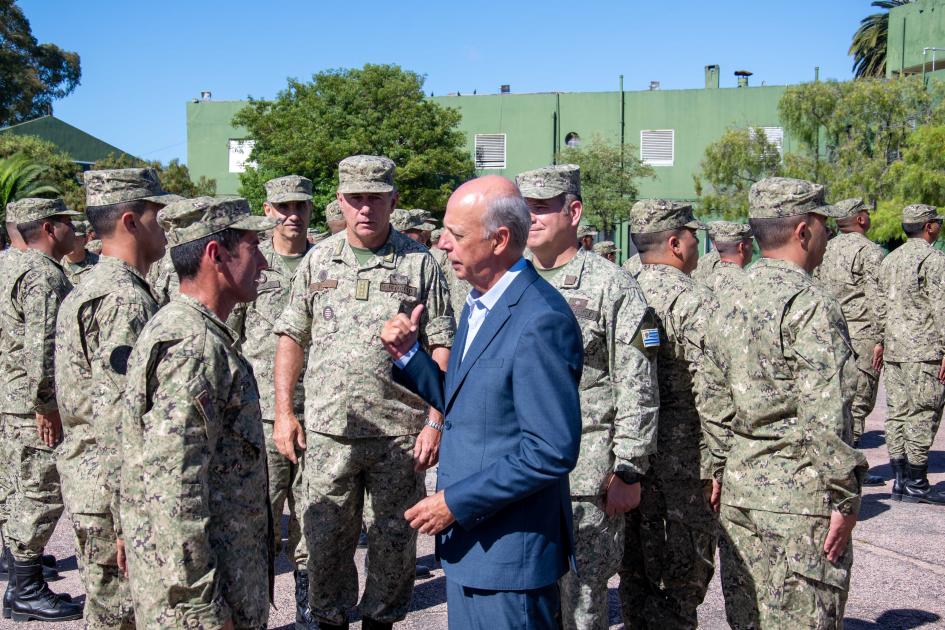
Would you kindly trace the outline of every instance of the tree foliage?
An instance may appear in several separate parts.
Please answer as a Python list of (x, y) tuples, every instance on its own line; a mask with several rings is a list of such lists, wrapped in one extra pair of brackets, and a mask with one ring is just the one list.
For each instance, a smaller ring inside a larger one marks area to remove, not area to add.
[(609, 237), (618, 223), (628, 218), (630, 207), (639, 194), (638, 180), (655, 176), (654, 170), (639, 159), (636, 146), (626, 144), (622, 155), (618, 144), (611, 143), (596, 134), (589, 143), (574, 147), (566, 147), (559, 152), (556, 162), (577, 164), (581, 170), (581, 184), (584, 214), (588, 221)]
[(105, 158), (98, 161), (93, 165), (93, 169), (141, 168), (150, 167), (156, 170), (163, 188), (166, 192), (180, 195), (184, 197), (211, 196), (216, 195), (216, 180), (202, 176), (195, 183), (191, 178), (188, 167), (182, 164), (176, 159), (172, 159), (166, 166), (158, 161), (147, 161), (124, 154), (110, 154)]
[(19, 135), (11, 133), (0, 134), (0, 159), (18, 155), (24, 156), (34, 163), (43, 165), (48, 169), (44, 177), (59, 190), (68, 207), (82, 212), (85, 208), (84, 194), (78, 180), (79, 167), (70, 156), (48, 141), (35, 136)]
[(848, 53), (854, 58), (853, 71), (855, 77), (860, 78), (870, 77), (875, 78), (885, 77), (886, 69), (889, 9), (910, 3), (913, 0), (878, 0), (871, 3), (871, 6), (886, 10), (886, 12), (871, 14), (861, 20), (860, 26), (854, 34)]
[[(728, 129), (720, 139), (710, 144), (706, 149), (704, 157), (700, 164), (701, 173), (694, 176), (696, 193), (700, 198), (703, 213), (734, 219), (747, 217), (749, 190), (752, 184), (765, 177), (781, 175), (782, 170), (781, 155), (776, 145), (769, 141), (763, 129)], [(710, 190), (706, 190), (704, 184), (709, 184)]]
[(264, 197), (263, 183), (273, 177), (295, 174), (306, 176), (313, 181), (315, 207), (323, 207), (333, 198), (337, 183), (337, 164), (346, 157), (357, 154), (385, 155), (397, 164), (396, 181), (400, 195), (400, 206), (442, 211), (453, 188), (474, 175), (473, 161), (466, 148), (464, 134), (458, 130), (461, 114), (425, 98), (422, 76), (393, 65), (367, 65), (359, 69), (338, 69), (316, 73), (309, 83), (290, 79), (287, 87), (272, 101), (254, 99), (233, 118), (234, 125), (246, 127), (255, 144), (250, 157), (256, 164), (241, 175), (241, 193), (259, 211)]
[(7, 203), (29, 197), (57, 197), (62, 193), (49, 178), (51, 169), (45, 165), (34, 161), (24, 154), (18, 154), (0, 159), (0, 212), (5, 221)]
[(53, 44), (39, 43), (33, 35), (28, 21), (20, 8), (11, 0), (0, 0), (0, 94), (0, 127), (21, 122), (52, 113), (52, 102), (71, 93), (79, 83), (81, 74), (80, 59), (77, 53), (65, 51)]

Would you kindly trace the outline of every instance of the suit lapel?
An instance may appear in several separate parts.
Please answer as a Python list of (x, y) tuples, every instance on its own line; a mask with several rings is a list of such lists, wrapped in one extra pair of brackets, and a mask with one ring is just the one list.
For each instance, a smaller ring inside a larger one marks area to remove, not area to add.
[[(459, 369), (462, 356), (462, 351), (465, 346), (466, 340), (468, 333), (468, 321), (469, 307), (467, 303), (463, 308), (459, 317), (459, 324), (448, 363), (445, 380), (445, 393), (447, 394), (452, 391), (452, 385)], [(448, 396), (446, 406), (448, 407)]]

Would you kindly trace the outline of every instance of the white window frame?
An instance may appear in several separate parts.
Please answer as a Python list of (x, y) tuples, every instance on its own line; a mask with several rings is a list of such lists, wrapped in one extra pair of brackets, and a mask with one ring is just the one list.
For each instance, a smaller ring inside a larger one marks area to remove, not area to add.
[[(648, 129), (640, 131), (640, 158), (643, 163), (648, 165), (657, 167), (674, 166), (675, 156), (675, 129)], [(663, 158), (651, 159), (646, 158), (644, 154), (644, 135), (648, 133), (670, 133), (670, 159)]]
[[(476, 170), (499, 170), (507, 168), (507, 133), (476, 133), (474, 137), (473, 157)], [(479, 141), (480, 137), (494, 140), (501, 137), (502, 147), (502, 156), (501, 163), (497, 160), (487, 162), (483, 161), (484, 164), (489, 164), (480, 166), (480, 161), (477, 156), (477, 150), (479, 146)]]

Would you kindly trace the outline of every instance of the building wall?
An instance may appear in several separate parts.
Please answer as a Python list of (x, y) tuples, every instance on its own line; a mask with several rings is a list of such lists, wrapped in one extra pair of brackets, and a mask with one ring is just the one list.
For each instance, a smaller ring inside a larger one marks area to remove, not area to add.
[(187, 103), (186, 109), (187, 123), (188, 167), (194, 181), (203, 175), (216, 180), (218, 194), (237, 194), (239, 187), (239, 173), (229, 171), (229, 141), (246, 139), (248, 135), (246, 129), (234, 127), (231, 123), (233, 116), (246, 105), (246, 101), (199, 101)]
[[(932, 70), (932, 54), (923, 55), (923, 48), (945, 48), (945, 0), (916, 0), (913, 2), (890, 10), (889, 17), (887, 43), (887, 78), (901, 73), (910, 74), (920, 73), (924, 62), (927, 70)], [(935, 52), (935, 69), (945, 69), (945, 50)]]

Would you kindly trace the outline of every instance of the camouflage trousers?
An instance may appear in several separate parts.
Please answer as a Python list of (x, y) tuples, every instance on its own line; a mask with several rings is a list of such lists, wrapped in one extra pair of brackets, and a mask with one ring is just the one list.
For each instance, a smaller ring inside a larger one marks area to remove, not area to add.
[(130, 630), (136, 627), (129, 582), (119, 570), (117, 560), (116, 537), (113, 518), (110, 513), (94, 514), (72, 513), (72, 521), (75, 534), (76, 555), (80, 559), (82, 580), (86, 595), (84, 610), (84, 618), (87, 630), (112, 629)]
[(858, 442), (865, 429), (865, 422), (875, 405), (879, 381), (879, 373), (872, 368), (872, 353), (876, 343), (872, 340), (852, 340), (856, 359), (856, 381), (854, 385), (854, 394), (851, 405), (851, 410), (853, 418), (853, 437), (854, 443)]
[(718, 534), (717, 520), (708, 503), (701, 480), (680, 478), (667, 483), (660, 489), (649, 475), (643, 480), (640, 506), (626, 515), (626, 526), (624, 552), (621, 566), (619, 590), (623, 620), (628, 630), (666, 630), (695, 628), (697, 624), (697, 608), (704, 599), (713, 574)]
[(945, 387), (937, 379), (940, 362), (916, 362), (906, 363), (886, 362), (885, 367), (885, 377), (888, 411), (885, 427), (887, 448), (891, 459), (907, 459), (910, 464), (917, 466), (927, 466), (928, 453), (939, 427), (945, 399)]
[(276, 558), (282, 549), (282, 530), (281, 525), (284, 506), (288, 502), (289, 512), (287, 541), (284, 551), (287, 558), (300, 570), (306, 569), (308, 554), (302, 534), (301, 523), (302, 519), (301, 510), (304, 504), (301, 495), (303, 487), (304, 451), (296, 451), (300, 463), (294, 464), (279, 452), (273, 440), (273, 423), (264, 420), (263, 426), (266, 443), (269, 481), (269, 493), (275, 534), (274, 547)]
[(6, 541), (15, 559), (21, 561), (38, 559), (52, 534), (63, 511), (63, 504), (54, 450), (45, 445), (39, 438), (35, 415), (4, 414), (4, 419), (10, 438), (7, 446), (10, 466), (15, 477), (15, 492), (8, 504), (9, 516), (4, 532)]
[(367, 529), (368, 546), (366, 566), (366, 587), (359, 606), (362, 615), (384, 623), (403, 620), (408, 610), (414, 585), (417, 535), (402, 515), (425, 495), (424, 474), (414, 472), (413, 449), (416, 436), (349, 439), (307, 431), (306, 465), (303, 475), (305, 504), (303, 524), (309, 557), (310, 600), (313, 612), (322, 622), (342, 624), (357, 604), (358, 580), (354, 557), (363, 519)]
[(605, 630), (610, 627), (609, 620), (608, 581), (619, 569), (624, 546), (624, 516), (609, 517), (604, 510), (604, 497), (572, 497), (572, 503), (577, 573), (568, 572), (559, 581), (561, 604), (562, 625), (565, 630)]
[(15, 489), (15, 476), (11, 465), (10, 444), (11, 437), (4, 414), (0, 414), (0, 462), (3, 462), (0, 466), (0, 532), (4, 532), (9, 513), (9, 504), (12, 503), (12, 499)]
[(842, 629), (853, 556), (851, 544), (836, 564), (829, 562), (822, 550), (829, 526), (829, 517), (786, 514), (733, 507), (722, 504), (721, 511), (720, 572), (728, 622), (734, 630), (799, 629)]

